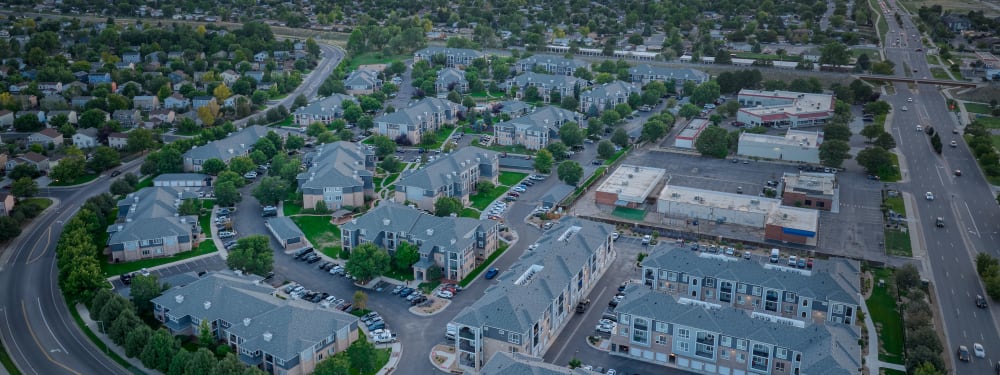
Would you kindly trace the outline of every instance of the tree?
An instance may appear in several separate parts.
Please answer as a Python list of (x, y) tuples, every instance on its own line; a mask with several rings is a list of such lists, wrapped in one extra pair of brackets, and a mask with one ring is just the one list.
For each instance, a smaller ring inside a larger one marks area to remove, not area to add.
[(252, 159), (248, 156), (239, 156), (230, 160), (229, 166), (229, 170), (235, 172), (240, 175), (243, 175), (255, 169), (257, 166)]
[(616, 153), (614, 144), (607, 140), (603, 140), (598, 143), (597, 151), (599, 156), (603, 159), (610, 159), (614, 155), (615, 151)]
[(574, 97), (570, 95), (566, 95), (568, 96), (561, 98), (560, 106), (564, 109), (576, 111), (579, 105), (579, 101)]
[(141, 354), (153, 333), (152, 329), (145, 324), (140, 324), (127, 333), (123, 347), (124, 347), (126, 356), (133, 358)]
[(882, 132), (874, 142), (875, 146), (880, 147), (884, 149), (889, 150), (896, 147), (896, 143), (892, 135), (887, 132)]
[(542, 174), (547, 174), (551, 173), (551, 169), (553, 164), (553, 157), (552, 153), (545, 149), (541, 149), (535, 154), (535, 159), (533, 165), (536, 171)]
[(288, 193), (289, 186), (288, 186), (286, 181), (279, 177), (271, 176), (263, 178), (258, 186), (256, 186), (252, 192), (252, 195), (264, 204), (274, 205), (281, 201)]
[(175, 355), (172, 359), (168, 369), (167, 375), (185, 375), (186, 368), (188, 363), (194, 354), (185, 349), (180, 349)]
[(873, 124), (865, 126), (861, 131), (860, 135), (864, 136), (869, 142), (871, 142), (880, 135), (885, 132), (883, 128), (878, 125)]
[(845, 125), (835, 124), (826, 125), (823, 129), (824, 137), (824, 141), (835, 140), (841, 140), (846, 142), (850, 140), (852, 133), (849, 127)]
[(560, 140), (565, 144), (570, 147), (581, 145), (584, 138), (584, 134), (579, 125), (575, 122), (565, 122), (559, 129)]
[(360, 117), (357, 122), (357, 127), (363, 131), (367, 131), (373, 128), (374, 124), (372, 116), (365, 114)]
[(858, 164), (865, 168), (868, 173), (879, 175), (885, 174), (891, 172), (893, 165), (891, 154), (884, 149), (877, 147), (873, 147), (860, 151), (856, 157)]
[(350, 365), (348, 357), (344, 356), (328, 356), (327, 358), (319, 362), (315, 368), (314, 375), (350, 375)]
[(8, 173), (7, 177), (13, 180), (17, 180), (24, 177), (31, 178), (36, 178), (41, 175), (36, 166), (31, 164), (23, 163), (17, 165), (10, 171)]
[(612, 134), (611, 139), (610, 137), (611, 142), (618, 146), (623, 148), (628, 146), (630, 142), (629, 136), (626, 131), (622, 128), (617, 128)]
[(135, 129), (128, 133), (127, 144), (127, 150), (130, 152), (144, 152), (155, 147), (156, 141), (152, 132), (148, 129), (142, 128), (141, 127)]
[(28, 177), (23, 177), (12, 182), (11, 191), (14, 196), (18, 198), (29, 198), (34, 196), (38, 194), (39, 189), (37, 183), (32, 179)]
[(21, 115), (14, 120), (13, 125), (16, 130), (22, 132), (34, 132), (42, 129), (44, 126), (36, 115)]
[(212, 375), (215, 366), (217, 362), (213, 353), (208, 348), (199, 348), (196, 352), (192, 354), (185, 367), (185, 375)]
[(569, 368), (574, 369), (578, 368), (582, 366), (582, 362), (578, 359), (576, 358), (572, 358), (568, 363)]
[(919, 271), (912, 263), (908, 263), (896, 270), (894, 276), (897, 288), (902, 291), (906, 291), (914, 288), (918, 286), (920, 282), (920, 276)]
[(844, 160), (850, 159), (851, 155), (849, 154), (850, 148), (849, 144), (847, 142), (840, 140), (830, 140), (821, 144), (819, 150), (819, 157), (823, 165), (836, 168), (841, 166)]
[(407, 242), (400, 242), (396, 249), (393, 260), (393, 262), (397, 270), (404, 271), (409, 271), (410, 267), (419, 260), (419, 256), (418, 247)]
[(696, 117), (700, 112), (700, 108), (690, 103), (686, 103), (678, 111), (678, 115), (685, 118), (690, 119)]
[(723, 128), (716, 126), (708, 126), (697, 139), (695, 143), (695, 148), (704, 156), (709, 156), (717, 158), (725, 158), (729, 152), (728, 132)]
[(86, 169), (86, 162), (81, 152), (73, 147), (70, 148), (77, 152), (68, 152), (70, 155), (62, 159), (56, 167), (52, 168), (50, 175), (54, 180), (64, 183), (70, 183), (83, 175)]
[(217, 119), (219, 114), (220, 108), (219, 104), (216, 103), (214, 99), (210, 99), (207, 104), (197, 109), (196, 112), (199, 120), (201, 120), (204, 126), (210, 126), (214, 125)]
[(914, 375), (944, 375), (945, 373), (937, 368), (936, 368), (934, 364), (930, 362), (924, 362), (914, 370)]
[(261, 152), (265, 157), (265, 161), (270, 159), (278, 153), (278, 147), (274, 143), (274, 142), (266, 137), (258, 139), (253, 148), (254, 152)]
[(223, 182), (218, 182), (215, 187), (214, 191), (217, 204), (221, 206), (232, 206), (242, 200), (240, 193), (232, 182), (227, 181)]
[(121, 311), (116, 319), (111, 323), (110, 328), (107, 328), (108, 335), (115, 344), (122, 345), (125, 343), (128, 333), (143, 322), (139, 319), (134, 310), (130, 309), (126, 309)]
[(931, 136), (931, 143), (932, 147), (938, 155), (942, 153), (943, 145), (939, 134), (935, 133)]
[(547, 145), (545, 149), (550, 152), (555, 160), (563, 160), (567, 158), (568, 147), (562, 142), (557, 141), (555, 142), (551, 142)]
[(120, 157), (118, 151), (106, 146), (98, 146), (93, 153), (91, 159), (85, 164), (92, 170), (96, 172), (104, 171), (114, 167), (120, 164)]
[(380, 161), (379, 165), (382, 169), (389, 173), (397, 173), (401, 171), (404, 166), (402, 161), (398, 158), (394, 156), (390, 156)]
[(159, 296), (162, 292), (163, 288), (156, 273), (148, 276), (138, 275), (133, 278), (131, 285), (130, 294), (133, 304), (140, 313), (151, 311), (152, 307), (151, 300)]
[(558, 178), (566, 184), (576, 186), (580, 181), (583, 176), (583, 169), (580, 164), (574, 161), (565, 161), (560, 163), (557, 169)]
[(227, 260), (227, 264), (231, 269), (240, 270), (262, 276), (267, 275), (273, 269), (273, 252), (270, 246), (269, 237), (262, 235), (252, 235), (238, 240), (236, 246), (230, 251)]
[(146, 346), (140, 354), (140, 358), (143, 364), (150, 368), (156, 369), (162, 371), (166, 371), (169, 369), (171, 360), (174, 355), (180, 348), (179, 342), (165, 328), (161, 328), (153, 333)]
[(435, 215), (441, 217), (445, 217), (454, 214), (460, 214), (464, 206), (458, 198), (442, 196), (437, 199), (434, 203)]
[(350, 256), (345, 266), (345, 271), (358, 278), (359, 283), (365, 283), (381, 275), (390, 265), (390, 257), (386, 251), (377, 247), (371, 243), (365, 243), (356, 247), (350, 252)]
[(998, 259), (987, 253), (978, 253), (975, 259), (976, 267), (978, 275), (984, 278), (997, 275), (1000, 271), (1000, 262)]
[(20, 224), (14, 218), (7, 216), (2, 216), (0, 219), (0, 242), (4, 242), (11, 239), (15, 238), (21, 234)]
[(821, 55), (819, 61), (820, 64), (824, 64), (836, 66), (839, 66), (848, 64), (851, 56), (847, 46), (839, 42), (832, 42), (825, 45), (821, 48)]
[(232, 91), (225, 83), (221, 83), (213, 89), (213, 95), (220, 104), (233, 95)]
[(661, 121), (655, 121), (651, 119), (644, 124), (642, 129), (641, 138), (647, 141), (655, 141), (661, 138), (665, 135), (668, 130), (668, 126)]
[(381, 159), (393, 154), (396, 152), (397, 145), (393, 140), (386, 136), (382, 135), (376, 135), (372, 137), (373, 144), (375, 147), (375, 151), (376, 157)]
[(713, 103), (721, 94), (719, 84), (715, 81), (707, 81), (697, 87), (692, 94), (690, 100), (695, 105), (702, 106), (709, 103)]
[(202, 172), (212, 176), (216, 176), (220, 173), (226, 170), (227, 166), (223, 161), (217, 158), (211, 158), (204, 161), (202, 165)]
[(608, 126), (612, 126), (616, 125), (620, 120), (621, 122), (621, 117), (617, 111), (608, 110), (601, 113), (600, 118), (604, 125)]
[(366, 340), (357, 340), (351, 344), (347, 350), (347, 354), (350, 359), (351, 368), (357, 370), (361, 373), (370, 373), (376, 371), (376, 355), (374, 347), (371, 343)]
[(359, 290), (354, 293), (353, 298), (353, 306), (360, 310), (364, 310), (366, 308), (368, 299), (368, 295), (362, 291)]

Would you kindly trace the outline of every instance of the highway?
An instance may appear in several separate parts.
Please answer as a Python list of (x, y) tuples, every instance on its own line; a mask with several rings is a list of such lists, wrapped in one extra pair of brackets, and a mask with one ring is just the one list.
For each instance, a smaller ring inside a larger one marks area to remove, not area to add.
[[(897, 185), (909, 197), (915, 212), (908, 212), (911, 228), (918, 231), (920, 242), (913, 244), (914, 249), (926, 249), (925, 257), (917, 250), (914, 255), (923, 262), (922, 274), (933, 282), (935, 289), (934, 301), (944, 322), (943, 330), (947, 337), (945, 357), (951, 362), (952, 374), (979, 374), (996, 373), (994, 367), (1000, 359), (1000, 334), (991, 309), (985, 310), (977, 308), (974, 301), (976, 295), (987, 295), (975, 271), (974, 259), (977, 253), (984, 252), (997, 256), (998, 235), (996, 225), (1000, 211), (993, 192), (960, 134), (962, 128), (955, 115), (947, 110), (945, 99), (934, 85), (919, 85), (895, 84), (896, 94), (882, 97), (893, 106), (891, 131), (897, 140), (904, 180)], [(893, 17), (893, 3), (887, 3), (890, 13), (882, 12), (888, 19), (890, 28), (885, 45), (886, 58), (896, 62), (897, 74), (920, 78), (931, 75), (924, 54), (918, 32), (908, 14), (899, 11), (904, 25), (901, 29)], [(957, 361), (955, 353), (961, 344), (971, 349), (975, 342), (984, 344), (986, 358), (974, 358), (968, 363)], [(926, 132), (915, 130), (918, 124), (924, 127), (933, 126), (945, 146), (941, 155), (935, 153)], [(944, 218), (944, 228), (935, 227), (935, 219), (939, 217)], [(925, 197), (927, 191), (935, 195), (932, 201)], [(952, 140), (957, 141), (957, 147), (948, 146)], [(962, 170), (962, 176), (955, 176), (955, 170)]]

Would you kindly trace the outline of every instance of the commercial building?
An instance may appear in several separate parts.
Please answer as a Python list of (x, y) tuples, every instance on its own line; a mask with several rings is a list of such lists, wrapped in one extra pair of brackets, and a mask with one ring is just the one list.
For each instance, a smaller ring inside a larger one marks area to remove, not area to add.
[(293, 113), (294, 123), (299, 126), (307, 126), (313, 123), (320, 123), (327, 125), (337, 119), (343, 118), (344, 110), (344, 103), (349, 101), (357, 104), (357, 99), (350, 95), (338, 94), (335, 93), (328, 97), (313, 102), (303, 107), (296, 109)]
[(359, 318), (343, 312), (300, 300), (277, 298), (275, 289), (256, 276), (246, 276), (224, 271), (209, 273), (197, 280), (168, 290), (152, 300), (154, 315), (174, 335), (199, 335), (202, 322), (208, 325), (214, 338), (227, 344), (245, 365), (257, 367), (269, 374), (299, 375), (313, 373), (317, 363), (348, 348), (359, 336)]
[(456, 328), (455, 349), (459, 369), (468, 372), (483, 370), (486, 361), (498, 353), (520, 353), (541, 358), (557, 339), (573, 315), (574, 306), (588, 295), (615, 258), (616, 254), (611, 236), (612, 226), (582, 220), (566, 216), (560, 223), (542, 235), (535, 249), (527, 252), (515, 263), (497, 277), (498, 282), (487, 289), (484, 296), (458, 314), (451, 323)]
[(498, 245), (498, 222), (491, 220), (483, 220), (461, 217), (439, 217), (425, 213), (414, 208), (383, 200), (379, 205), (364, 215), (341, 226), (341, 232), (343, 248), (347, 252), (364, 243), (371, 243), (393, 254), (401, 242), (417, 245), (420, 259), (413, 267), (415, 281), (433, 281), (428, 275), (432, 267), (438, 267), (444, 279), (456, 281), (462, 280), (495, 251)]
[(825, 125), (829, 119), (833, 117), (835, 108), (835, 99), (833, 95), (782, 91), (766, 91), (742, 89), (739, 93), (737, 99), (742, 107), (737, 114), (737, 120), (750, 126), (787, 127), (790, 128)]
[(816, 246), (817, 242), (819, 216), (819, 212), (815, 210), (785, 206), (778, 206), (767, 218), (765, 225), (765, 239), (768, 240), (811, 246)]
[(476, 147), (463, 147), (428, 164), (417, 170), (404, 171), (397, 182), (394, 196), (394, 200), (399, 203), (411, 203), (423, 210), (430, 211), (434, 209), (434, 202), (441, 197), (452, 197), (460, 199), (465, 206), (470, 203), (469, 196), (475, 193), (479, 181), (487, 181), (494, 185), (498, 185), (499, 171), (499, 153)]
[(184, 162), (184, 171), (189, 172), (200, 172), (205, 161), (211, 159), (218, 159), (228, 164), (230, 160), (236, 157), (249, 155), (255, 143), (266, 135), (271, 130), (266, 127), (258, 125), (254, 125), (245, 128), (223, 139), (210, 142), (202, 146), (196, 147), (188, 151), (183, 154)]
[(456, 123), (464, 108), (460, 105), (444, 99), (434, 98), (425, 98), (404, 108), (400, 108), (395, 112), (384, 114), (374, 119), (375, 129), (378, 134), (384, 135), (394, 140), (404, 137), (412, 144), (420, 144), (423, 136), (426, 132), (438, 131), (443, 125)]
[(819, 148), (823, 141), (823, 133), (819, 131), (788, 130), (784, 136), (778, 136), (745, 132), (741, 133), (739, 137), (737, 154), (740, 156), (816, 164), (820, 163), (819, 154)]
[(107, 227), (109, 237), (107, 245), (111, 261), (115, 263), (168, 256), (191, 250), (197, 243), (201, 229), (196, 215), (180, 215), (179, 208), (183, 200), (199, 198), (198, 194), (185, 188), (173, 187), (147, 187), (128, 195), (118, 202), (118, 216), (115, 223)]
[(633, 208), (639, 208), (644, 205), (652, 192), (663, 183), (666, 173), (666, 169), (623, 164), (610, 175), (604, 181), (596, 190), (595, 199), (597, 204)]
[(836, 210), (839, 199), (839, 188), (835, 174), (829, 173), (800, 172), (796, 173), (785, 173), (782, 180), (784, 187), (782, 193), (782, 203), (787, 206), (811, 208), (827, 211)]
[(340, 141), (317, 146), (314, 152), (307, 154), (309, 169), (297, 176), (298, 186), (303, 195), (303, 209), (314, 209), (321, 200), (328, 209), (336, 210), (345, 208), (364, 207), (365, 198), (374, 196), (373, 178), (375, 167), (375, 153), (359, 144)]
[(568, 122), (574, 122), (581, 124), (583, 115), (572, 111), (552, 106), (547, 106), (536, 109), (529, 114), (496, 124), (494, 128), (495, 142), (500, 145), (522, 145), (531, 150), (536, 150), (546, 147), (552, 139), (557, 138), (559, 127)]
[(674, 144), (675, 147), (694, 149), (696, 140), (700, 135), (710, 124), (709, 120), (698, 118), (696, 118), (691, 120), (685, 128), (676, 136)]

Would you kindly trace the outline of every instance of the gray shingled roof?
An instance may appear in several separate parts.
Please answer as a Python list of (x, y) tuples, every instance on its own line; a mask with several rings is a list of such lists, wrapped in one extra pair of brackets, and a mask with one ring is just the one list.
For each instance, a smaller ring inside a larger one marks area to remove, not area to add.
[(418, 251), (424, 255), (440, 252), (466, 248), (476, 241), (475, 235), (477, 231), (487, 232), (498, 224), (494, 221), (459, 217), (439, 217), (427, 214), (413, 208), (389, 201), (382, 201), (378, 206), (359, 218), (341, 226), (342, 231), (351, 231), (364, 228), (367, 232), (366, 240), (371, 240), (380, 246), (384, 246), (380, 241), (380, 237), (375, 237), (381, 232), (405, 232), (412, 236), (414, 240), (423, 242)]
[(467, 83), (468, 82), (465, 77), (465, 73), (461, 70), (453, 68), (446, 68), (440, 70), (437, 75), (436, 82), (437, 84), (446, 86), (452, 83), (462, 84), (463, 82)]
[(522, 59), (517, 62), (519, 64), (527, 64), (531, 65), (540, 64), (545, 64), (556, 65), (571, 68), (574, 70), (581, 67), (585, 68), (589, 68), (588, 64), (583, 61), (572, 59), (568, 59), (562, 56), (541, 54), (539, 55), (535, 55)]
[(500, 129), (512, 127), (523, 130), (544, 131), (558, 131), (560, 124), (569, 121), (577, 122), (584, 116), (576, 112), (553, 106), (546, 106), (537, 109), (531, 113), (495, 125)]
[(472, 49), (460, 48), (452, 48), (436, 46), (431, 46), (414, 52), (417, 55), (426, 56), (430, 57), (438, 54), (442, 54), (446, 56), (478, 58), (484, 56), (483, 53)]
[(531, 104), (522, 101), (516, 100), (509, 100), (498, 103), (502, 106), (499, 111), (501, 113), (509, 113), (507, 114), (517, 113), (529, 110), (532, 108)]
[(300, 229), (289, 217), (280, 216), (278, 217), (274, 217), (267, 219), (266, 224), (280, 240), (285, 240), (296, 237), (301, 238), (305, 236)]
[(596, 86), (591, 90), (581, 93), (581, 103), (584, 97), (591, 97), (596, 99), (605, 98), (627, 98), (632, 93), (642, 93), (639, 87), (633, 84), (618, 80), (602, 85)]
[[(454, 322), (474, 327), (488, 327), (521, 333), (527, 332), (553, 304), (558, 295), (569, 289), (571, 281), (591, 257), (609, 238), (613, 230), (612, 226), (568, 217), (545, 233), (538, 241), (539, 246), (536, 250), (527, 252), (515, 263), (498, 277), (499, 283), (486, 289), (486, 294), (470, 306), (464, 309), (454, 318)], [(530, 268), (541, 265), (542, 270), (537, 272), (526, 285), (518, 285), (514, 283)], [(576, 232), (561, 240), (568, 232)]]
[(296, 110), (293, 114), (295, 116), (307, 115), (312, 116), (332, 116), (343, 111), (342, 107), (345, 101), (348, 101), (357, 103), (357, 99), (349, 95), (339, 94), (335, 93), (328, 97), (311, 103)]
[(223, 139), (210, 142), (205, 145), (193, 148), (185, 153), (183, 157), (192, 159), (205, 160), (216, 158), (226, 162), (239, 155), (251, 149), (256, 142), (267, 134), (269, 129), (263, 126), (258, 125), (254, 125), (245, 128)]
[(597, 373), (581, 368), (573, 369), (563, 366), (553, 364), (545, 363), (542, 359), (525, 355), (518, 353), (510, 353), (499, 351), (480, 369), (480, 375), (593, 375)]
[(203, 181), (209, 177), (208, 175), (196, 173), (167, 173), (156, 176), (153, 180), (154, 182), (177, 181)]
[(857, 265), (846, 259), (837, 259), (826, 261), (816, 260), (810, 277), (796, 272), (785, 272), (767, 269), (757, 262), (741, 261), (729, 262), (707, 257), (700, 257), (701, 253), (667, 244), (663, 244), (656, 247), (643, 261), (643, 267), (681, 271), (691, 275), (738, 281), (773, 289), (791, 291), (801, 296), (823, 301), (835, 301), (860, 305), (860, 284), (858, 275), (860, 271)]
[(440, 113), (450, 108), (455, 113), (463, 109), (460, 105), (444, 99), (434, 98), (425, 98), (412, 104), (405, 108), (400, 108), (391, 113), (381, 115), (374, 120), (375, 123), (379, 123), (400, 124), (413, 126), (418, 125), (436, 113)]
[(802, 374), (856, 374), (861, 365), (861, 351), (858, 341), (860, 330), (854, 326), (833, 323), (825, 325), (813, 324), (802, 328), (752, 318), (740, 310), (732, 308), (707, 309), (698, 305), (679, 303), (673, 296), (653, 291), (647, 287), (634, 285), (626, 289), (624, 301), (616, 307), (616, 312), (671, 323), (739, 338), (743, 338), (802, 352)]
[(359, 69), (352, 72), (345, 78), (344, 83), (346, 86), (369, 85), (373, 86), (377, 84), (378, 78), (378, 72), (370, 70), (363, 69)]
[(699, 70), (687, 68), (676, 68), (661, 66), (655, 66), (648, 64), (639, 64), (629, 69), (630, 74), (640, 74), (648, 76), (663, 76), (667, 79), (697, 80), (702, 81), (706, 81), (709, 77), (707, 73)]
[(113, 224), (108, 227), (107, 232), (111, 233), (108, 244), (115, 244), (130, 241), (146, 240), (165, 237), (191, 235), (193, 231), (198, 232), (198, 216), (173, 216), (179, 212), (177, 207), (181, 200), (197, 198), (197, 194), (180, 188), (170, 187), (147, 187), (128, 195), (118, 202), (119, 212), (119, 218), (124, 218), (124, 222)]
[(512, 78), (507, 81), (507, 87), (513, 85), (520, 88), (532, 85), (539, 87), (539, 90), (546, 90), (550, 91), (555, 88), (570, 90), (577, 85), (582, 87), (586, 85), (586, 81), (572, 76), (545, 74), (528, 71)]
[(471, 167), (469, 163), (486, 163), (490, 160), (498, 157), (498, 152), (470, 146), (459, 149), (434, 161), (415, 171), (404, 172), (397, 182), (397, 186), (414, 186), (433, 191), (458, 179), (451, 176), (453, 171), (458, 173)]
[(327, 187), (339, 187), (360, 186), (363, 182), (360, 176), (371, 176), (372, 172), (365, 169), (365, 155), (373, 153), (360, 145), (348, 142), (340, 141), (324, 145), (320, 145), (312, 155), (312, 166), (308, 171), (298, 175), (299, 187), (304, 192), (312, 194), (322, 194), (323, 189)]
[[(222, 319), (233, 325), (227, 329), (245, 339), (240, 347), (253, 351), (259, 350), (289, 361), (346, 326), (356, 325), (358, 318), (334, 309), (326, 309), (314, 304), (298, 300), (282, 300), (273, 295), (275, 288), (259, 283), (260, 277), (235, 275), (229, 271), (208, 273), (201, 279), (181, 287), (171, 288), (152, 301), (169, 310), (168, 314), (179, 319), (185, 316), (213, 321)], [(265, 339), (265, 333), (271, 334), (271, 339)], [(249, 324), (245, 324), (245, 318), (249, 318)]]

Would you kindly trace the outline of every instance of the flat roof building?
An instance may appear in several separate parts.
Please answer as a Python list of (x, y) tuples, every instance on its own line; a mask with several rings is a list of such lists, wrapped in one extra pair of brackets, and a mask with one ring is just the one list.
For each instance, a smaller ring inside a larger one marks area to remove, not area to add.
[(598, 204), (637, 208), (644, 204), (647, 198), (664, 179), (666, 173), (666, 169), (623, 164), (617, 169), (597, 188), (595, 196), (596, 202)]
[(820, 163), (819, 154), (819, 146), (823, 143), (824, 134), (820, 131), (811, 131), (790, 130), (783, 136), (779, 136), (744, 132), (740, 134), (737, 154), (741, 156), (816, 164)]
[(741, 106), (737, 114), (737, 120), (751, 126), (786, 127), (792, 128), (799, 127), (824, 125), (834, 115), (835, 99), (833, 95), (825, 94), (804, 93), (785, 91), (767, 91), (743, 89), (739, 93), (737, 98)]
[(800, 172), (796, 173), (785, 173), (782, 180), (784, 185), (782, 195), (782, 203), (787, 206), (813, 208), (827, 211), (836, 210), (839, 192), (839, 188), (835, 174), (829, 173)]
[(704, 130), (708, 127), (710, 123), (708, 120), (696, 118), (691, 120), (685, 128), (679, 133), (675, 139), (674, 146), (682, 148), (693, 149), (697, 139)]

